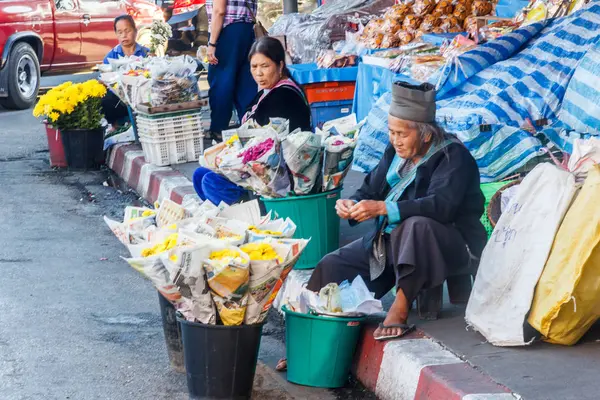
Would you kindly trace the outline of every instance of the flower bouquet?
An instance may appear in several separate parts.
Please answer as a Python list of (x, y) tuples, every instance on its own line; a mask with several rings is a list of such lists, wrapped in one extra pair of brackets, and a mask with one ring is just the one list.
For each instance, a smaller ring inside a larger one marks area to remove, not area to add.
[(106, 87), (96, 80), (90, 80), (83, 83), (75, 84), (71, 82), (64, 83), (54, 88), (41, 97), (33, 111), (34, 117), (44, 117), (50, 125), (60, 131), (65, 155), (68, 167), (74, 169), (89, 169), (96, 168), (104, 163), (104, 130), (101, 124), (103, 116), (102, 112), (101, 99), (105, 96), (107, 91)]

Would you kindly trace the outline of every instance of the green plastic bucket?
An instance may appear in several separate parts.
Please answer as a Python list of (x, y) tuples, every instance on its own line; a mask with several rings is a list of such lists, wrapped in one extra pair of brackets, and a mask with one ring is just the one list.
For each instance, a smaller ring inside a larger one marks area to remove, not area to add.
[(291, 311), (283, 306), (286, 317), (287, 380), (293, 383), (306, 386), (326, 388), (337, 388), (345, 386), (347, 382), (354, 353), (361, 331), (361, 323), (366, 317), (348, 318), (337, 318), (298, 313)]
[(267, 211), (271, 211), (280, 218), (289, 218), (298, 226), (294, 236), (296, 238), (311, 239), (305, 250), (295, 266), (295, 269), (308, 269), (315, 268), (319, 261), (327, 254), (339, 249), (340, 219), (335, 210), (335, 203), (340, 198), (341, 188), (332, 191), (311, 195), (269, 199), (261, 198), (265, 205)]

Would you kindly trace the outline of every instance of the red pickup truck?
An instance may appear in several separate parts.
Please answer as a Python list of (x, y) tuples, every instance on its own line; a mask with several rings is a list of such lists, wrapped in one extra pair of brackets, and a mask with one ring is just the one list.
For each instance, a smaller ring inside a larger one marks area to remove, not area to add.
[(0, 0), (0, 105), (12, 109), (27, 109), (35, 103), (39, 87), (41, 74), (70, 73), (89, 70), (97, 64), (101, 63), (106, 54), (118, 43), (113, 27), (114, 18), (120, 15), (129, 14), (133, 16), (139, 28), (138, 40), (144, 45), (148, 45), (150, 33), (149, 29), (153, 19), (164, 19), (162, 10), (155, 4), (146, 0)]

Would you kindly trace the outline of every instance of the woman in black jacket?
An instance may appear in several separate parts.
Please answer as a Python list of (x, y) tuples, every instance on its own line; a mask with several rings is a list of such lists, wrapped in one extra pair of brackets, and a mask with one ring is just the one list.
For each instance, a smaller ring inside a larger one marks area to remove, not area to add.
[[(311, 116), (310, 109), (302, 91), (293, 81), (285, 64), (285, 52), (281, 43), (275, 38), (264, 37), (254, 42), (249, 56), (252, 74), (260, 90), (243, 118), (242, 123), (252, 119), (262, 126), (270, 124), (270, 118), (282, 118), (289, 121), (289, 130), (293, 131), (299, 128), (303, 131), (311, 131)], [(209, 200), (217, 206), (221, 201), (230, 204), (237, 203), (246, 192), (243, 188), (231, 182), (225, 177), (214, 172), (207, 168), (201, 167), (194, 172), (193, 181), (197, 193), (202, 200)]]
[(252, 118), (260, 125), (267, 125), (271, 118), (282, 118), (290, 121), (290, 132), (298, 128), (304, 131), (311, 131), (311, 114), (309, 106), (302, 91), (292, 79), (285, 63), (285, 51), (280, 41), (270, 37), (262, 37), (255, 42), (250, 53), (251, 72), (259, 87), (259, 91), (243, 118), (243, 123)]
[(397, 296), (384, 321), (374, 333), (375, 339), (382, 340), (401, 337), (415, 328), (406, 324), (410, 306), (421, 290), (440, 286), (448, 278), (469, 264), (471, 259), (480, 256), (487, 240), (486, 232), (480, 221), (484, 208), (484, 198), (480, 188), (479, 172), (474, 158), (458, 139), (443, 132), (435, 123), (435, 90), (429, 83), (418, 86), (396, 83), (393, 88), (393, 99), (388, 117), (390, 144), (378, 166), (366, 177), (362, 186), (350, 199), (339, 200), (336, 205), (338, 215), (352, 224), (373, 220), (375, 225), (372, 234), (356, 241), (324, 257), (315, 270), (307, 286), (309, 290), (318, 291), (327, 284), (361, 276), (371, 291), (380, 298), (395, 286)]

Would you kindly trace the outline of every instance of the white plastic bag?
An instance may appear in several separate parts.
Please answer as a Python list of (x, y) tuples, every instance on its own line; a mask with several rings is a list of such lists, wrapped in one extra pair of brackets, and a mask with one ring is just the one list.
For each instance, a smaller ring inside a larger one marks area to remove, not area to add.
[(491, 237), (483, 253), (478, 272), (466, 311), (466, 322), (484, 335), (490, 343), (499, 346), (515, 346), (528, 344), (523, 329), (525, 318), (530, 309), (535, 288), (548, 257), (557, 230), (576, 192), (576, 184), (573, 175), (550, 164), (540, 164), (522, 182), (515, 196), (499, 220)]

